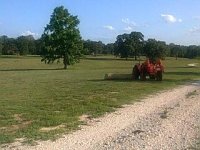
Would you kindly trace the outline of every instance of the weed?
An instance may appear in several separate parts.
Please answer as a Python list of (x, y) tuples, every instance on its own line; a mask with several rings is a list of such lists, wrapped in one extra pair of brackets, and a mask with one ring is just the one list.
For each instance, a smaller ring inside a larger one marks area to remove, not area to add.
[(160, 118), (165, 119), (169, 116), (167, 116), (168, 110), (166, 109), (161, 113), (160, 114)]
[(188, 93), (187, 92), (186, 98), (188, 98), (194, 96), (198, 94), (196, 90), (193, 91)]

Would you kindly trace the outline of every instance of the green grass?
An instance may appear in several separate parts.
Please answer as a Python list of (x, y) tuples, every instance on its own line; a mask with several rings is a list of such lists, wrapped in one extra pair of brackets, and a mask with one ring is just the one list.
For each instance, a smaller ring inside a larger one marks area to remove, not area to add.
[[(199, 64), (196, 68), (188, 68), (186, 64), (193, 63), (200, 63), (200, 60), (184, 59), (175, 60), (174, 58), (168, 58), (163, 62), (166, 67), (163, 82), (151, 81), (133, 81), (127, 80), (107, 81), (103, 80), (105, 73), (118, 73), (123, 74), (131, 73), (133, 64), (137, 63), (130, 60), (126, 61), (120, 59), (116, 59), (112, 56), (100, 57), (87, 57), (87, 59), (82, 59), (80, 63), (73, 66), (70, 66), (68, 70), (63, 70), (63, 64), (54, 64), (48, 65), (41, 63), (39, 57), (30, 57), (4, 56), (0, 58), (0, 113), (0, 144), (12, 142), (17, 138), (24, 138), (26, 142), (37, 140), (41, 140), (54, 139), (61, 135), (77, 129), (82, 122), (79, 121), (79, 116), (86, 114), (90, 116), (95, 117), (102, 115), (106, 112), (110, 112), (123, 105), (131, 103), (146, 95), (182, 84), (184, 82), (200, 78)], [(66, 127), (46, 132), (41, 132), (40, 129), (44, 127), (54, 127), (59, 125), (63, 125)]]

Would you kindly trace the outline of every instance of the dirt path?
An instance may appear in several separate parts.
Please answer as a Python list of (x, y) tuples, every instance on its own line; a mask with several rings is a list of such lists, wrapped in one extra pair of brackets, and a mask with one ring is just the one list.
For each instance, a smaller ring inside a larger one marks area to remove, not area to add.
[[(196, 146), (195, 144), (199, 134), (200, 116), (200, 83), (194, 83), (189, 85), (184, 86), (155, 95), (142, 100), (141, 102), (138, 102), (133, 105), (129, 105), (122, 108), (113, 113), (108, 114), (101, 118), (95, 119), (91, 122), (89, 126), (83, 126), (81, 130), (65, 136), (53, 142), (50, 141), (40, 142), (39, 145), (33, 147), (29, 146), (21, 146), (16, 143), (14, 149), (24, 150), (28, 149), (45, 150), (83, 150), (87, 149), (92, 150), (97, 150), (108, 149), (114, 150), (118, 149), (123, 150), (135, 149), (142, 150), (144, 149), (149, 150), (177, 150), (188, 149)], [(4, 149), (12, 149), (8, 147)]]

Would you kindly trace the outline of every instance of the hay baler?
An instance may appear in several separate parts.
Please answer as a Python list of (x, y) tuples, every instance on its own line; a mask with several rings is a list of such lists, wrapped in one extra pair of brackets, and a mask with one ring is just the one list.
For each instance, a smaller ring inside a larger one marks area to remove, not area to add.
[(142, 80), (146, 80), (146, 77), (149, 77), (149, 79), (157, 80), (158, 81), (162, 81), (162, 75), (164, 71), (164, 68), (162, 64), (160, 59), (159, 59), (155, 62), (148, 59), (143, 63), (141, 65), (140, 63), (135, 65), (133, 68), (132, 73), (132, 79), (136, 80), (140, 79)]

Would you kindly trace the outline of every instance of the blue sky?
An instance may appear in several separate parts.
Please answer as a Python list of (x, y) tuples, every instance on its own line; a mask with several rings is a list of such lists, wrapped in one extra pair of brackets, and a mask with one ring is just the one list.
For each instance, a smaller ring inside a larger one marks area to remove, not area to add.
[(173, 43), (185, 45), (192, 45), (190, 44), (200, 45), (200, 0), (0, 0), (0, 35), (7, 35), (10, 37), (16, 37), (22, 35), (33, 34), (37, 39), (43, 32), (44, 28), (49, 21), (54, 8), (61, 5), (68, 9), (71, 14), (77, 15), (80, 20), (79, 28), (83, 39), (100, 40), (106, 43), (115, 41), (117, 35), (134, 31), (142, 32), (147, 40), (149, 38), (154, 38), (158, 40), (163, 40), (169, 43), (173, 42)]

